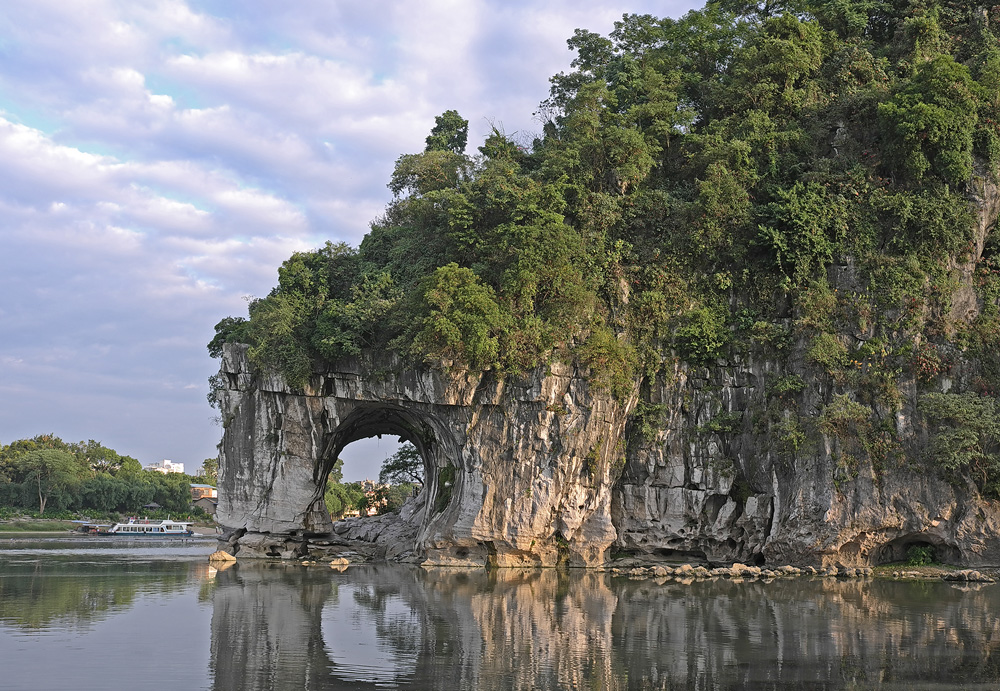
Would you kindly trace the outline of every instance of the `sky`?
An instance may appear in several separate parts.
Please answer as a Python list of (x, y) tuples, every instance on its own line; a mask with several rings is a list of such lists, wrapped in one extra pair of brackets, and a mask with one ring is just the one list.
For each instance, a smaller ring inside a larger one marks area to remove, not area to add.
[[(0, 444), (51, 432), (67, 441), (95, 440), (146, 463), (167, 459), (183, 463), (189, 473), (215, 455), (222, 432), (206, 399), (208, 377), (219, 368), (205, 348), (223, 316), (246, 316), (246, 299), (265, 295), (277, 282), (277, 267), (294, 252), (315, 249), (328, 240), (357, 245), (392, 196), (386, 186), (398, 155), (421, 151), (436, 115), (453, 108), (469, 121), (469, 152), (474, 151), (494, 124), (510, 135), (529, 137), (542, 127), (532, 116), (548, 91), (548, 77), (571, 68), (566, 41), (577, 27), (607, 35), (624, 12), (676, 17), (703, 5), (701, 1), (511, 0), (298, 0), (288, 3), (253, 0), (4, 0), (0, 5)], [(353, 444), (345, 452), (345, 480), (376, 476), (382, 459), (397, 448), (392, 439)]]

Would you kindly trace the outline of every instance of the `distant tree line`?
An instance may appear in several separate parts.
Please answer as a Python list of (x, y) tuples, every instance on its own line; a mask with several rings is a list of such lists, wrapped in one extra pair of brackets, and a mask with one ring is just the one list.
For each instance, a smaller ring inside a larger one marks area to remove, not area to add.
[[(191, 509), (190, 485), (192, 481), (211, 482), (213, 477), (194, 478), (184, 474), (146, 471), (135, 458), (121, 454), (96, 441), (68, 443), (53, 435), (39, 435), (0, 446), (0, 507), (17, 508), (34, 511), (44, 515), (46, 511), (94, 511), (104, 513), (140, 513), (145, 505), (155, 503), (167, 512), (186, 513)], [(206, 467), (215, 468), (211, 462)]]

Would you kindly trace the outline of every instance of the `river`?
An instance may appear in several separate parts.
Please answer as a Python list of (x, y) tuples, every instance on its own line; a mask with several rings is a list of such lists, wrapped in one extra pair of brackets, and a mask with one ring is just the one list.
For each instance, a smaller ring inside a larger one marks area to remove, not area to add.
[(20, 691), (208, 689), (242, 691), (329, 689), (936, 689), (1000, 688), (1000, 585), (797, 578), (765, 582), (632, 580), (594, 571), (426, 569), (393, 565), (353, 565), (340, 572), (328, 566), (241, 562), (219, 570), (206, 562), (216, 543), (209, 539), (128, 542), (112, 538), (9, 536), (0, 537), (0, 688)]

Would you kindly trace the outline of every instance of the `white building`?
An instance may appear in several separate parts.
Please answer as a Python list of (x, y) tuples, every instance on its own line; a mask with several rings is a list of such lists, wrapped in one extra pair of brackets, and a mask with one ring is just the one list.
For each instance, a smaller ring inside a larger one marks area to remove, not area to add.
[(164, 459), (163, 461), (148, 464), (143, 468), (146, 470), (150, 470), (160, 472), (165, 474), (170, 473), (184, 473), (184, 463), (175, 463), (169, 460)]

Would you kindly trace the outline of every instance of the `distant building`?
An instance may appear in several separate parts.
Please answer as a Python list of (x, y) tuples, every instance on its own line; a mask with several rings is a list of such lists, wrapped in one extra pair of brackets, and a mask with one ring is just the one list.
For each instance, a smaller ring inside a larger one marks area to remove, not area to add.
[(166, 459), (159, 462), (151, 463), (144, 466), (144, 469), (163, 473), (165, 474), (170, 473), (184, 473), (184, 463), (175, 463)]
[(193, 502), (202, 498), (217, 499), (218, 495), (217, 489), (213, 486), (205, 484), (191, 484), (190, 487)]
[(382, 489), (388, 489), (390, 485), (378, 483), (369, 479), (365, 479), (359, 483), (361, 488), (368, 500), (366, 509), (363, 514), (369, 516), (375, 515), (384, 507), (387, 502), (387, 497), (378, 491)]

